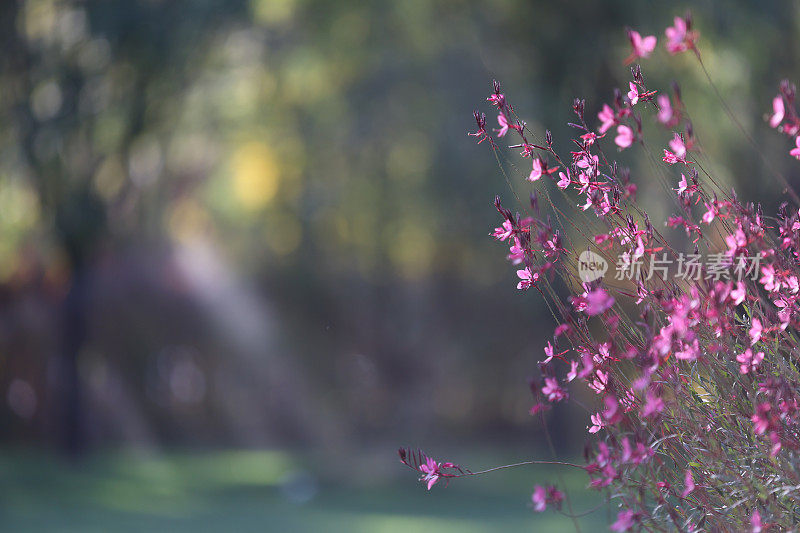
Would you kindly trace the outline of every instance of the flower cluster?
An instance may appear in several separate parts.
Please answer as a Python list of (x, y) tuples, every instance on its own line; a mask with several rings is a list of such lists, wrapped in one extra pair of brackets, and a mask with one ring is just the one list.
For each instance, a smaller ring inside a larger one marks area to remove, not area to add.
[(448, 482), (450, 478), (459, 477), (467, 474), (467, 471), (456, 465), (450, 462), (438, 462), (429, 457), (419, 450), (413, 450), (406, 448), (400, 448), (398, 452), (401, 462), (405, 465), (417, 471), (420, 475), (419, 480), (424, 483), (429, 491), (439, 480), (444, 479)]
[[(499, 127), (494, 138), (486, 130), (477, 111), (479, 141), (488, 139), (491, 150), (501, 150), (500, 139), (513, 135), (522, 157), (531, 160), (531, 173), (521, 177), (534, 188), (523, 214), (511, 212), (497, 196), (494, 205), (502, 220), (491, 236), (509, 246), (508, 261), (517, 266), (518, 290), (534, 288), (551, 302), (559, 321), (544, 350), (540, 380), (530, 381), (535, 401), (530, 413), (537, 414), (570, 397), (569, 388), (581, 383), (597, 397), (598, 411), (587, 413), (587, 484), (620, 505), (613, 531), (625, 531), (638, 526), (653, 529), (763, 530), (769, 527), (790, 528), (797, 520), (792, 508), (800, 495), (800, 377), (798, 329), (800, 325), (800, 209), (785, 202), (767, 225), (761, 206), (740, 201), (733, 191), (722, 189), (712, 176), (697, 171), (699, 145), (676, 83), (667, 92), (648, 87), (639, 65), (631, 66), (632, 80), (591, 115), (584, 100), (573, 101), (575, 136), (568, 156), (557, 150), (551, 132), (535, 133), (519, 118), (497, 82), (487, 100), (497, 110)], [(605, 135), (612, 130), (614, 152), (647, 145), (642, 126), (648, 115), (666, 130), (659, 177), (678, 173), (663, 188), (673, 191), (674, 212), (663, 226), (685, 230), (685, 242), (658, 228), (638, 203), (629, 171), (615, 162)], [(685, 254), (716, 253), (730, 266), (757, 258), (761, 270), (734, 280), (714, 275), (708, 265), (699, 265), (698, 276), (678, 280), (656, 275), (586, 281), (578, 277), (579, 254), (588, 249), (607, 261), (617, 256), (626, 264), (683, 259)], [(790, 154), (800, 159), (800, 120), (794, 108), (795, 87), (784, 81), (768, 118), (771, 126), (794, 138), (797, 146)], [(666, 29), (666, 50), (672, 55), (690, 50), (703, 65), (689, 14)], [(626, 62), (647, 58), (656, 48), (657, 38), (626, 30), (632, 51)], [(537, 512), (561, 502), (563, 494), (554, 487), (536, 486), (531, 500)], [(448, 466), (427, 459), (418, 469), (430, 487)], [(564, 214), (563, 203), (578, 207)]]
[(780, 85), (778, 95), (774, 97), (772, 103), (773, 111), (768, 120), (771, 127), (774, 128), (792, 138), (795, 143), (795, 148), (791, 149), (789, 153), (795, 158), (800, 159), (800, 119), (795, 108), (796, 86), (787, 80), (783, 80)]

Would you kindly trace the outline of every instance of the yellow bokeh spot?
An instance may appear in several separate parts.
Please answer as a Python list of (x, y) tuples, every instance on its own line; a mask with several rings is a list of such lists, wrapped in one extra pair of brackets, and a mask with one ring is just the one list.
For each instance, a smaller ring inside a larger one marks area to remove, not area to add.
[(259, 142), (251, 142), (241, 147), (235, 152), (232, 163), (234, 195), (242, 207), (249, 210), (257, 210), (263, 208), (276, 196), (280, 183), (280, 172), (278, 163), (273, 153), (266, 144)]
[(109, 156), (102, 162), (94, 176), (93, 181), (93, 185), (96, 192), (105, 200), (110, 200), (117, 196), (124, 184), (126, 173), (119, 158), (115, 156)]
[(417, 224), (405, 223), (395, 232), (390, 232), (387, 236), (387, 244), (390, 258), (402, 276), (411, 279), (420, 279), (430, 272), (434, 257), (435, 241), (429, 232), (423, 227)]
[(296, 0), (251, 0), (251, 7), (255, 20), (268, 26), (272, 26), (287, 22), (292, 16), (294, 12)]

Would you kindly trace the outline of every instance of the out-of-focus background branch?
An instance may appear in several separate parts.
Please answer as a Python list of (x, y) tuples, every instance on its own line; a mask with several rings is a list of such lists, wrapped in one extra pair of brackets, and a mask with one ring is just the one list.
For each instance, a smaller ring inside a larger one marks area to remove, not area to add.
[[(513, 198), (487, 149), (466, 136), (496, 77), (521, 114), (538, 133), (548, 126), (566, 152), (571, 98), (585, 96), (591, 117), (627, 81), (625, 24), (658, 37), (684, 7), (648, 2), (407, 1), (397, 3), (305, 0), (159, 1), (7, 0), (0, 5), (0, 440), (5, 445), (0, 516), (15, 529), (133, 529), (258, 528), (258, 524), (297, 530), (346, 521), (356, 529), (480, 530), (503, 519), (509, 529), (535, 523), (524, 500), (542, 471), (498, 474), (498, 480), (463, 480), (426, 498), (391, 454), (398, 444), (418, 444), (456, 461), (488, 463), (548, 454), (538, 423), (528, 415), (531, 400), (527, 387), (554, 323), (537, 294), (517, 295), (513, 271), (488, 235), (498, 219), (490, 204), (495, 193)], [(793, 3), (703, 2), (692, 6), (705, 64), (774, 167), (797, 185), (798, 170), (782, 139), (762, 121), (781, 77), (797, 80), (799, 10)], [(779, 187), (724, 114), (691, 55), (669, 58), (661, 47), (642, 67), (649, 84), (664, 91), (678, 78), (698, 134), (719, 180), (736, 186), (740, 196), (777, 206)], [(562, 457), (579, 456), (589, 413), (566, 407), (550, 412), (547, 419)], [(667, 215), (646, 157), (625, 154), (641, 197), (655, 215)], [(646, 119), (655, 151), (668, 138)], [(204, 494), (216, 491), (223, 496), (203, 510)], [(523, 200), (529, 194), (518, 175), (511, 175)], [(120, 450), (148, 452), (133, 460)]]

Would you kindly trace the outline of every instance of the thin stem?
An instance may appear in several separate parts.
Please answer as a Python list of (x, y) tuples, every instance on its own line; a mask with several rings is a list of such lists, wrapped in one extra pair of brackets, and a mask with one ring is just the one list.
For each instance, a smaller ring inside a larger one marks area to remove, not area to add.
[(476, 472), (467, 472), (463, 474), (452, 476), (453, 477), (461, 477), (484, 474), (504, 469), (529, 465), (553, 465), (568, 466), (584, 470), (586, 469), (579, 465), (571, 463), (558, 461), (532, 460), (512, 464), (504, 465)]

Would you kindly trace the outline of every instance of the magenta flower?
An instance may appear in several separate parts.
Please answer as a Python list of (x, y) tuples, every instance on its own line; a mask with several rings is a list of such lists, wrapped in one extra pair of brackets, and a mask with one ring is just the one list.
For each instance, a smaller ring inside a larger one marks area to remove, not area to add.
[(563, 494), (554, 486), (543, 487), (536, 484), (531, 498), (535, 512), (543, 512), (546, 508), (547, 504), (552, 504), (559, 508), (563, 499)]
[(646, 400), (641, 412), (641, 415), (646, 418), (649, 418), (657, 415), (663, 411), (665, 407), (664, 401), (652, 391), (648, 391), (646, 395)]
[(546, 492), (545, 488), (539, 485), (536, 485), (531, 498), (536, 512), (543, 512), (546, 508)]
[(501, 227), (496, 228), (492, 234), (493, 237), (498, 240), (503, 241), (509, 237), (513, 234), (513, 227), (510, 221), (507, 220), (503, 222)]
[(513, 265), (517, 265), (521, 263), (524, 259), (525, 253), (518, 239), (515, 236), (514, 240), (514, 244), (509, 248), (509, 254), (507, 258)]
[(736, 359), (740, 364), (740, 374), (746, 374), (755, 371), (763, 360), (765, 355), (764, 352), (759, 352), (754, 355), (751, 349), (747, 348), (742, 354), (738, 355)]
[(633, 526), (636, 515), (632, 510), (626, 510), (618, 513), (617, 519), (610, 527), (611, 531), (622, 532), (630, 530)]
[(663, 124), (668, 125), (672, 123), (674, 115), (669, 96), (665, 94), (662, 94), (657, 97), (657, 101), (659, 108), (657, 116), (657, 120)]
[(613, 110), (608, 104), (603, 104), (601, 111), (597, 115), (601, 123), (600, 127), (598, 128), (598, 132), (602, 135), (604, 134), (612, 127), (617, 123), (617, 119)]
[(543, 173), (542, 160), (538, 157), (533, 159), (532, 170), (528, 178), (528, 180), (532, 182), (540, 179)]
[(604, 400), (605, 408), (603, 412), (603, 419), (606, 425), (614, 425), (618, 423), (622, 420), (622, 414), (619, 408), (619, 401), (612, 395), (608, 395)]
[(736, 284), (736, 288), (730, 292), (730, 296), (734, 304), (738, 306), (740, 304), (745, 300), (746, 294), (745, 288), (744, 284), (739, 280)]
[(772, 128), (777, 128), (783, 120), (785, 115), (785, 108), (783, 99), (780, 94), (773, 99), (773, 114), (770, 116), (769, 123)]
[(794, 157), (800, 160), (800, 136), (799, 136), (795, 138), (795, 141), (796, 147), (788, 152)]
[(571, 182), (569, 175), (569, 170), (567, 173), (559, 172), (559, 180), (556, 184), (558, 188), (564, 190), (568, 188)]
[(634, 141), (634, 134), (632, 129), (628, 126), (624, 125), (617, 126), (617, 135), (615, 138), (615, 143), (622, 149), (628, 148)]
[(751, 346), (757, 343), (761, 338), (763, 327), (761, 322), (757, 317), (752, 319), (751, 327), (749, 331), (750, 341)]
[(594, 316), (602, 313), (613, 306), (615, 302), (614, 296), (609, 295), (603, 288), (599, 287), (585, 295), (585, 306), (584, 310), (587, 315)]
[(601, 413), (597, 413), (590, 416), (590, 420), (592, 424), (588, 431), (590, 433), (596, 433), (600, 431), (605, 425)]
[(547, 358), (541, 363), (546, 364), (548, 363), (553, 359), (554, 355), (554, 349), (551, 343), (551, 342), (548, 341), (547, 345), (544, 349), (545, 354)]
[(534, 273), (531, 272), (530, 267), (526, 267), (525, 269), (517, 270), (517, 274), (521, 281), (517, 284), (517, 289), (522, 290), (526, 290), (535, 285), (535, 283), (539, 276), (538, 272)]
[(685, 498), (691, 493), (695, 490), (696, 486), (693, 477), (692, 471), (688, 468), (685, 473), (684, 483), (685, 487), (681, 495)]
[(556, 379), (551, 377), (545, 377), (545, 384), (542, 389), (542, 393), (547, 397), (548, 401), (553, 402), (562, 401), (568, 397), (568, 393), (563, 389), (560, 386)]
[(639, 32), (632, 30), (628, 30), (628, 37), (632, 48), (630, 56), (625, 60), (625, 64), (629, 64), (639, 58), (648, 58), (655, 48), (657, 44), (657, 38), (654, 36), (650, 36), (642, 37)]
[(763, 435), (770, 426), (770, 420), (769, 413), (771, 409), (771, 405), (767, 402), (762, 402), (757, 405), (755, 414), (750, 418), (754, 425), (754, 432), (758, 435)]
[(638, 89), (635, 83), (629, 81), (629, 90), (627, 94), (631, 107), (638, 103), (639, 98), (639, 94)]
[(500, 128), (497, 132), (497, 137), (502, 137), (506, 135), (508, 131), (510, 126), (505, 115), (501, 111), (497, 118)]
[(761, 533), (763, 527), (762, 523), (761, 516), (758, 510), (755, 510), (751, 517), (751, 533)]
[(577, 377), (578, 373), (578, 368), (579, 362), (573, 359), (570, 363), (570, 369), (566, 376), (567, 382), (571, 382)]
[(674, 19), (674, 25), (665, 29), (665, 34), (667, 38), (666, 47), (669, 53), (673, 55), (691, 49), (695, 49), (695, 42), (700, 35), (696, 32), (690, 30), (690, 22), (686, 19), (676, 16)]
[(420, 471), (424, 474), (420, 479), (427, 484), (427, 490), (430, 490), (434, 484), (438, 481), (440, 476), (439, 471), (439, 464), (431, 458), (427, 458), (426, 463), (419, 466)]
[(679, 162), (686, 163), (685, 157), (687, 150), (683, 140), (679, 134), (675, 133), (673, 139), (668, 143), (673, 152), (665, 149), (664, 152), (663, 161), (664, 161), (671, 165)]
[(401, 462), (405, 465), (415, 470), (421, 474), (419, 480), (426, 484), (427, 490), (430, 490), (442, 477), (447, 479), (464, 475), (464, 471), (458, 466), (450, 462), (440, 463), (429, 457), (419, 450), (413, 450), (401, 447), (398, 451)]

